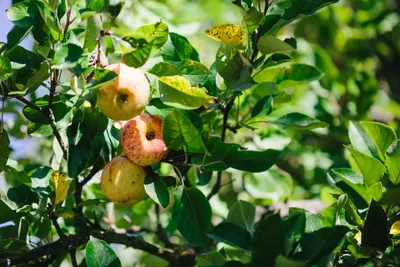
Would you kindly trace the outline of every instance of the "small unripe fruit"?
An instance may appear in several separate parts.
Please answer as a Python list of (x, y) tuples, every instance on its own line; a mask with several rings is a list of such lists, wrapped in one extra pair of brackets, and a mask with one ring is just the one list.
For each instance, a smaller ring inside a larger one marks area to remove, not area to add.
[(113, 64), (106, 67), (105, 69), (114, 71), (119, 75), (98, 90), (97, 101), (97, 106), (103, 113), (105, 115), (111, 119), (116, 120), (128, 120), (140, 114), (144, 110), (150, 96), (150, 89), (149, 84), (144, 74), (138, 69), (132, 68), (122, 63), (120, 64)]
[(167, 155), (168, 151), (162, 137), (162, 119), (158, 117), (145, 114), (142, 114), (129, 121), (124, 127), (122, 134), (122, 149), (126, 156), (133, 162), (141, 166), (147, 166), (160, 161)]
[(125, 157), (121, 156), (116, 157), (106, 165), (102, 173), (101, 180), (101, 186), (105, 197), (117, 204), (127, 205), (134, 204), (141, 201), (147, 196), (144, 187), (144, 181), (147, 174), (144, 168), (135, 164)]

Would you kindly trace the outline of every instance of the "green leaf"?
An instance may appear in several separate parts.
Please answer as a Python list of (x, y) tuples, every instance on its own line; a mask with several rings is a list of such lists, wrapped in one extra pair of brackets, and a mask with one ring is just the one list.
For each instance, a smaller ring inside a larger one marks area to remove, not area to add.
[(159, 49), (167, 42), (168, 38), (169, 28), (168, 30), (168, 25), (162, 22), (158, 22), (154, 24), (146, 25), (142, 26), (135, 30), (135, 33), (139, 33), (149, 37), (149, 41), (150, 43), (151, 41), (153, 50), (157, 50)]
[(389, 234), (389, 227), (386, 214), (382, 207), (380, 205), (373, 201), (370, 206), (368, 212), (362, 231), (362, 245), (365, 245), (382, 250), (384, 250), (390, 245)]
[(176, 75), (174, 76), (164, 76), (159, 79), (159, 87), (161, 99), (165, 104), (171, 106), (182, 109), (194, 109), (198, 108), (210, 100), (211, 98), (207, 93), (207, 91), (203, 88), (191, 87), (190, 82), (185, 78), (181, 76)]
[(164, 118), (171, 112), (175, 110), (175, 108), (166, 105), (159, 99), (161, 98), (153, 98), (147, 105), (145, 109), (147, 113), (153, 116), (158, 116), (162, 118)]
[(32, 27), (23, 27), (15, 26), (7, 35), (7, 47), (8, 53), (13, 49), (20, 43), (21, 43), (30, 32), (32, 29)]
[(400, 182), (400, 167), (399, 169), (400, 163), (400, 140), (398, 140), (391, 144), (386, 153), (386, 157), (385, 164), (388, 170), (390, 180), (395, 184), (399, 184)]
[(197, 263), (201, 266), (207, 267), (208, 266), (212, 267), (213, 266), (221, 266), (225, 264), (226, 262), (226, 260), (224, 256), (219, 252), (215, 251), (211, 251), (211, 252), (204, 253), (197, 256), (196, 257), (195, 259)]
[[(339, 187), (344, 193), (348, 194), (353, 201), (356, 206), (361, 209), (366, 208), (366, 206), (371, 200), (371, 198), (367, 192), (366, 188), (364, 184), (364, 179), (362, 175), (358, 172), (354, 170), (345, 168), (339, 168), (337, 169), (332, 169), (328, 175), (335, 180), (335, 185)], [(337, 181), (338, 178), (341, 181)]]
[(227, 221), (243, 227), (250, 233), (252, 234), (254, 231), (254, 225), (255, 215), (256, 209), (254, 205), (246, 201), (240, 200), (236, 202), (235, 202), (230, 209), (228, 214)]
[(147, 175), (145, 179), (144, 186), (146, 192), (149, 196), (152, 199), (158, 204), (165, 208), (168, 206), (169, 202), (169, 192), (167, 186), (161, 177), (156, 173), (152, 173), (148, 175)]
[(49, 218), (43, 216), (33, 222), (33, 224), (31, 224), (30, 229), (31, 235), (35, 236), (39, 238), (47, 238), (51, 230), (51, 222)]
[(180, 150), (182, 148), (188, 152), (198, 152), (200, 153), (205, 151), (205, 147), (202, 139), (200, 134), (192, 123), (189, 117), (182, 111), (178, 110), (174, 110), (167, 115), (164, 119), (162, 128), (163, 134), (163, 138), (165, 143), (169, 149)]
[(280, 217), (279, 213), (275, 213), (266, 217), (256, 226), (256, 230), (253, 236), (252, 253), (252, 264), (255, 266), (274, 266), (275, 261), (279, 254), (284, 254), (284, 236), (282, 219)]
[(89, 9), (99, 12), (104, 12), (108, 10), (109, 2), (109, 0), (87, 0), (86, 3), (86, 7)]
[(324, 128), (329, 126), (328, 124), (324, 122), (310, 117), (304, 114), (299, 113), (295, 112), (297, 113), (290, 113), (270, 122), (278, 125), (284, 129), (290, 128), (295, 129), (309, 129)]
[(20, 46), (16, 47), (10, 51), (8, 51), (8, 58), (10, 59), (11, 63), (13, 69), (27, 69), (32, 68), (36, 69), (40, 67), (43, 63), (43, 59), (38, 55)]
[(274, 53), (276, 54), (272, 54), (264, 63), (262, 67), (262, 68), (266, 68), (276, 66), (285, 63), (289, 62), (293, 59), (287, 55), (282, 53)]
[(195, 49), (190, 43), (187, 38), (176, 33), (170, 32), (169, 34), (170, 38), (170, 42), (165, 45), (162, 50), (162, 56), (164, 61), (174, 62), (178, 62), (186, 60), (192, 60), (200, 62), (199, 55)]
[(10, 21), (14, 24), (21, 27), (30, 27), (34, 22), (34, 18), (35, 10), (29, 1), (23, 1), (18, 3), (17, 3), (6, 9), (7, 16)]
[(7, 196), (3, 190), (0, 190), (0, 210), (2, 211), (0, 214), (0, 224), (17, 219), (25, 215), (24, 213), (18, 213), (15, 211), (18, 207), (15, 202), (11, 201)]
[(380, 201), (382, 199), (384, 192), (385, 194), (386, 189), (382, 184), (381, 182), (379, 182), (372, 184), (368, 189), (368, 194), (370, 194), (371, 195), (373, 200), (378, 201)]
[(115, 72), (111, 70), (96, 68), (94, 71), (94, 75), (91, 83), (89, 85), (88, 83), (88, 88), (92, 89), (96, 89), (101, 87), (110, 82), (119, 75)]
[(267, 170), (273, 166), (282, 154), (282, 151), (270, 149), (262, 151), (239, 150), (235, 151), (230, 149), (222, 160), (226, 163), (228, 167), (231, 167), (239, 170), (251, 172), (262, 172)]
[(152, 43), (145, 43), (140, 47), (138, 47), (135, 51), (123, 54), (123, 62), (127, 65), (136, 68), (143, 66), (146, 63), (150, 56), (152, 49)]
[(69, 43), (68, 44), (64, 44), (58, 47), (55, 52), (54, 59), (54, 64), (51, 68), (60, 69), (65, 69), (72, 68), (78, 65), (81, 58), (83, 54), (83, 49), (79, 46), (75, 44)]
[(288, 23), (300, 17), (305, 15), (308, 16), (313, 14), (320, 9), (330, 4), (338, 2), (340, 0), (284, 0), (286, 1), (282, 1), (278, 4), (283, 7), (284, 7), (284, 12), (282, 18), (286, 23)]
[(349, 125), (349, 129), (348, 133), (351, 144), (353, 148), (369, 156), (379, 158), (377, 148), (372, 140), (360, 123), (355, 121), (350, 121)]
[(157, 76), (158, 77), (166, 76), (170, 76), (181, 75), (182, 74), (177, 66), (173, 64), (166, 62), (159, 62), (151, 68), (148, 72), (153, 74)]
[(252, 7), (248, 10), (240, 9), (241, 12), (243, 16), (244, 21), (246, 25), (247, 31), (249, 34), (253, 33), (259, 26), (263, 21), (264, 17), (262, 13), (258, 11), (255, 7)]
[(276, 52), (289, 51), (293, 51), (294, 49), (292, 46), (281, 40), (270, 35), (265, 35), (260, 38), (257, 44), (257, 46), (259, 50), (262, 54), (271, 54)]
[(207, 235), (212, 238), (220, 242), (222, 242), (232, 246), (247, 250), (249, 250), (251, 246), (251, 234), (243, 227), (233, 223), (229, 222), (223, 222), (211, 229), (211, 230)]
[(185, 188), (182, 193), (181, 200), (181, 204), (178, 210), (174, 210), (173, 217), (172, 217), (179, 231), (185, 239), (193, 245), (198, 246), (206, 246), (209, 240), (205, 234), (211, 229), (211, 207), (208, 201), (201, 191), (195, 188)]
[(10, 149), (9, 148), (10, 142), (7, 131), (5, 131), (4, 128), (1, 134), (0, 132), (0, 173), (5, 167), (10, 153)]
[(362, 174), (363, 174), (364, 180), (368, 187), (380, 181), (382, 177), (386, 170), (385, 166), (378, 160), (374, 158), (360, 152), (350, 147), (346, 146), (346, 148), (350, 151), (351, 155), (354, 159), (354, 160)]
[(268, 205), (272, 203), (277, 203), (283, 201), (292, 194), (293, 186), (293, 180), (290, 175), (282, 171), (278, 171), (274, 169), (270, 169), (266, 172), (254, 173), (246, 173), (246, 189), (251, 196), (259, 201), (263, 204)]
[(268, 115), (272, 112), (274, 96), (272, 95), (268, 95), (259, 100), (252, 110), (251, 114), (252, 116), (252, 118), (264, 116)]
[[(42, 113), (34, 109), (29, 106), (25, 106), (23, 109), (23, 113), (26, 118), (31, 121), (35, 123), (44, 124), (50, 124), (49, 118)], [(59, 121), (70, 111), (70, 107), (65, 104), (59, 96), (53, 97), (53, 106), (55, 121)], [(36, 99), (33, 103), (40, 108), (47, 114), (48, 114), (49, 95), (44, 96)]]
[(316, 231), (311, 233), (307, 233), (302, 236), (299, 247), (296, 250), (296, 252), (293, 257), (294, 260), (306, 261), (310, 264), (315, 264), (325, 257), (332, 253), (340, 243), (345, 236), (349, 229), (344, 226), (336, 226), (329, 228), (322, 228)]
[(206, 80), (209, 74), (209, 71), (206, 66), (205, 66), (199, 62), (191, 60), (187, 60), (182, 63), (184, 64), (179, 64), (179, 69), (182, 74), (185, 78), (189, 80), (192, 85), (196, 85), (204, 83), (204, 80)]
[(285, 250), (286, 254), (292, 251), (293, 247), (297, 245), (302, 235), (304, 234), (306, 225), (306, 215), (304, 211), (303, 210), (299, 210), (292, 213), (287, 217), (283, 220), (283, 225), (285, 236)]
[(278, 87), (282, 89), (307, 83), (321, 79), (323, 75), (318, 71), (315, 67), (303, 64), (292, 64), (290, 65), (286, 64), (282, 64), (274, 67), (268, 67), (263, 69), (257, 73), (253, 77), (255, 81), (259, 83), (264, 82), (273, 82), (277, 83)]
[(235, 50), (231, 50), (226, 47), (221, 46), (217, 53), (216, 63), (216, 68), (218, 73), (224, 80), (224, 82), (228, 88), (232, 87), (239, 78), (240, 78), (243, 71), (244, 64), (240, 53)]
[(38, 203), (38, 195), (34, 192), (32, 191), (30, 187), (24, 184), (19, 185), (8, 189), (7, 194), (8, 198), (16, 203), (20, 206), (29, 205), (29, 206), (33, 204), (34, 203)]
[(55, 14), (48, 4), (43, 2), (38, 2), (37, 5), (39, 11), (45, 25), (48, 26), (48, 31), (51, 36), (53, 40), (61, 40), (62, 34), (58, 25)]
[(297, 261), (292, 260), (284, 256), (280, 255), (277, 258), (274, 266), (277, 267), (302, 267), (306, 266), (306, 264), (305, 262)]
[(93, 267), (102, 267), (106, 266), (113, 267), (121, 266), (121, 262), (116, 254), (113, 250), (105, 241), (94, 238), (90, 238), (92, 239), (87, 243), (86, 250), (86, 262), (88, 266)]
[(396, 134), (393, 129), (381, 123), (376, 122), (365, 121), (361, 122), (360, 123), (368, 134), (374, 143), (378, 150), (379, 156), (381, 160), (385, 160), (385, 155), (386, 151), (391, 144), (397, 139)]
[(91, 52), (96, 48), (97, 44), (97, 40), (99, 32), (99, 28), (96, 24), (96, 20), (95, 17), (92, 16), (87, 19), (85, 35), (84, 43), (83, 47), (85, 50), (86, 48), (88, 52)]
[(271, 35), (275, 33), (283, 26), (295, 20), (304, 16), (308, 16), (313, 14), (320, 9), (330, 4), (338, 2), (340, 0), (285, 0), (281, 1), (269, 11), (273, 14), (266, 15), (264, 26), (261, 32), (263, 36), (266, 32)]
[(11, 76), (12, 72), (11, 63), (9, 59), (8, 58), (1, 55), (0, 56), (0, 81), (5, 80), (6, 80)]
[(42, 167), (35, 170), (35, 172), (31, 175), (32, 183), (32, 189), (37, 192), (44, 195), (47, 195), (52, 191), (50, 187), (50, 182), (52, 169), (48, 167)]
[(49, 67), (46, 62), (42, 62), (44, 63), (41, 63), (40, 68), (35, 72), (34, 72), (32, 76), (28, 78), (27, 82), (21, 90), (15, 91), (10, 92), (9, 95), (16, 96), (23, 96), (39, 88), (42, 84), (45, 81), (49, 78), (50, 74)]

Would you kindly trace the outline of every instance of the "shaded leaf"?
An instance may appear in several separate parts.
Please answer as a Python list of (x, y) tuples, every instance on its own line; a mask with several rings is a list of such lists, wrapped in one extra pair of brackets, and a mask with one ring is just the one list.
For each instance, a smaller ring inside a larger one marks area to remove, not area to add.
[(116, 254), (113, 250), (105, 241), (93, 238), (87, 243), (86, 250), (86, 262), (88, 266), (93, 267), (102, 267), (106, 266), (113, 267), (117, 267), (121, 266), (121, 262)]
[(388, 170), (390, 180), (395, 184), (399, 184), (400, 182), (400, 167), (399, 169), (400, 163), (400, 140), (397, 140), (389, 147), (386, 153), (386, 157), (385, 164)]
[(235, 202), (230, 209), (228, 214), (227, 221), (241, 226), (245, 228), (249, 233), (253, 233), (254, 229), (255, 212), (256, 212), (255, 206), (247, 201), (240, 200), (236, 202)]
[(146, 192), (149, 196), (151, 198), (158, 204), (165, 208), (168, 206), (170, 200), (169, 193), (167, 186), (161, 177), (156, 173), (152, 173), (152, 174), (146, 176), (144, 184), (144, 187)]
[(195, 188), (185, 188), (182, 193), (181, 200), (181, 204), (179, 210), (174, 210), (173, 219), (178, 229), (182, 236), (192, 244), (196, 246), (205, 246), (208, 242), (208, 238), (205, 234), (211, 229), (211, 207), (208, 201), (201, 191)]
[(290, 65), (284, 64), (273, 67), (268, 67), (263, 69), (257, 73), (253, 77), (255, 81), (259, 83), (264, 82), (276, 82), (279, 88), (285, 88), (295, 86), (314, 81), (321, 79), (323, 75), (318, 71), (315, 67), (303, 64), (292, 64)]
[(229, 222), (223, 222), (211, 229), (211, 230), (207, 235), (211, 238), (229, 245), (247, 250), (249, 250), (251, 246), (251, 234), (243, 227), (233, 223)]
[(257, 46), (259, 50), (262, 54), (271, 54), (277, 52), (287, 51), (291, 51), (295, 49), (292, 46), (285, 42), (270, 35), (265, 35), (260, 38), (257, 44)]
[(276, 124), (285, 129), (287, 128), (298, 129), (309, 129), (324, 128), (329, 126), (328, 124), (324, 122), (310, 117), (304, 114), (298, 113), (290, 113), (270, 122)]
[(279, 254), (284, 254), (284, 236), (282, 219), (280, 218), (279, 213), (275, 213), (263, 219), (256, 227), (253, 239), (252, 250), (252, 264), (255, 266), (274, 266), (275, 261)]

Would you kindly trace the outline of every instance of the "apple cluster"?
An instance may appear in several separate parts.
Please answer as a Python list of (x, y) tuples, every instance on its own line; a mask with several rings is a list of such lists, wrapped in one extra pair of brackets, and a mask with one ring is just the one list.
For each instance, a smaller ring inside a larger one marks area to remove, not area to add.
[(146, 175), (145, 167), (162, 160), (168, 153), (167, 148), (162, 137), (162, 119), (158, 117), (145, 114), (141, 114), (149, 101), (150, 93), (150, 86), (144, 74), (139, 70), (121, 63), (107, 66), (105, 69), (111, 70), (117, 73), (117, 77), (99, 89), (97, 97), (97, 107), (109, 118), (115, 120), (129, 120), (123, 127), (121, 140), (123, 155), (114, 158), (106, 165), (102, 173), (101, 180), (101, 184), (104, 195), (115, 203), (127, 205), (136, 203), (142, 200), (147, 196), (144, 187), (144, 182)]

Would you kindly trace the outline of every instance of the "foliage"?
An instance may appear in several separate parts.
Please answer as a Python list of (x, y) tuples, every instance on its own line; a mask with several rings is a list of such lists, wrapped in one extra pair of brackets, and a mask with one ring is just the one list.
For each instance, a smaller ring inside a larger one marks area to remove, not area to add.
[[(133, 266), (299, 266), (399, 266), (400, 143), (396, 121), (400, 116), (396, 89), (400, 78), (392, 74), (399, 51), (398, 5), (386, 6), (379, 1), (293, 0), (267, 1), (258, 0), (212, 1), (168, 1), (42, 0), (14, 1), (5, 13), (14, 26), (0, 46), (0, 91), (3, 114), (0, 127), (0, 171), (7, 185), (0, 192), (0, 265), (69, 263), (73, 266)], [(148, 198), (132, 206), (115, 205), (105, 198), (99, 183), (99, 175), (106, 164), (121, 153), (121, 123), (107, 119), (96, 106), (97, 89), (115, 78), (115, 73), (103, 69), (106, 65), (120, 62), (142, 70), (150, 83), (152, 95), (144, 113), (163, 118), (163, 138), (170, 152), (165, 159), (148, 167), (145, 188)], [(305, 209), (290, 207), (286, 215), (274, 209), (275, 205), (293, 199), (321, 197), (327, 204), (317, 215)], [(180, 24), (203, 20), (207, 12), (214, 19), (202, 34), (196, 31), (196, 39), (177, 33)], [(15, 145), (23, 138), (33, 139), (37, 146), (20, 148), (23, 156), (17, 156)], [(213, 13), (222, 8), (237, 10), (231, 21)], [(28, 36), (32, 38), (35, 47), (26, 50), (20, 43)], [(214, 45), (215, 53), (199, 44), (198, 39), (207, 40)], [(150, 15), (151, 21), (137, 21), (141, 14)], [(388, 84), (386, 90), (378, 90), (382, 83)]]

